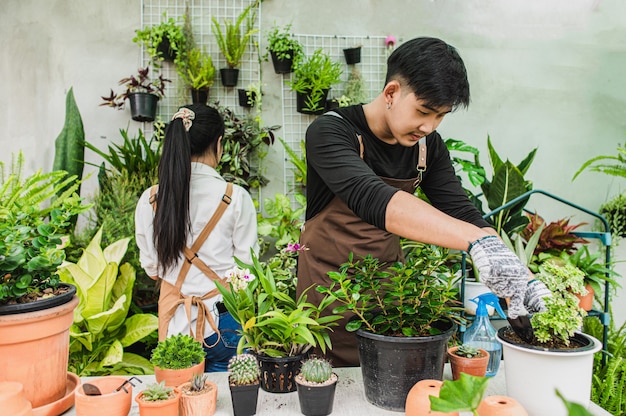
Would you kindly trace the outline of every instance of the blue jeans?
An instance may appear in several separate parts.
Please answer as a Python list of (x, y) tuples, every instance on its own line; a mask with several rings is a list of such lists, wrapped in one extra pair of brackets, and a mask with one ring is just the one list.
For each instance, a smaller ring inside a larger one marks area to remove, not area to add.
[[(220, 372), (227, 371), (227, 367), (229, 359), (236, 354), (237, 345), (241, 337), (238, 332), (241, 328), (240, 324), (227, 312), (219, 313), (219, 322), (218, 327), (221, 336), (219, 342), (211, 348), (203, 347), (205, 352), (205, 372)], [(205, 343), (210, 346), (216, 343), (219, 335), (215, 333), (205, 339)]]

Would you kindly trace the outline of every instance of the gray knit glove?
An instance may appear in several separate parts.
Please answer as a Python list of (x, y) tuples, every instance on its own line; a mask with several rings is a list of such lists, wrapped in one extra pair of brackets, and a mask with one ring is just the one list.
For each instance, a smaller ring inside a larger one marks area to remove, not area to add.
[(544, 283), (538, 280), (534, 279), (529, 281), (527, 287), (524, 299), (524, 304), (526, 308), (529, 313), (533, 313), (542, 312), (546, 310), (545, 298), (552, 296), (551, 291), (546, 287)]
[[(472, 258), (473, 263), (479, 273), (480, 280), (498, 297), (510, 298), (508, 313), (510, 318), (516, 319), (522, 310), (527, 288), (529, 273), (528, 269), (510, 249), (496, 236), (490, 235), (479, 239), (470, 244), (468, 251)], [(537, 303), (536, 297), (531, 295), (533, 302)]]

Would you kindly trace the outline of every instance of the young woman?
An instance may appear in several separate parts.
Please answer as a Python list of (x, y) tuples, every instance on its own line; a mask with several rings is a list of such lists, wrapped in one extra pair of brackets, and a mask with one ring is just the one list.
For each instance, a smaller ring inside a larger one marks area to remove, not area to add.
[(223, 120), (216, 109), (203, 104), (184, 106), (174, 115), (166, 131), (158, 173), (159, 184), (145, 191), (138, 202), (135, 215), (136, 227), (136, 241), (139, 248), (141, 265), (154, 280), (161, 279), (159, 306), (159, 340), (178, 333), (189, 334), (204, 342), (206, 355), (205, 371), (225, 371), (229, 358), (235, 354), (239, 337), (236, 332), (239, 326), (225, 309), (215, 283), (216, 279), (226, 285), (224, 277), (235, 265), (234, 256), (251, 264), (251, 249), (258, 253), (256, 213), (251, 197), (243, 188), (226, 182), (216, 170), (222, 154), (222, 142), (225, 129)]

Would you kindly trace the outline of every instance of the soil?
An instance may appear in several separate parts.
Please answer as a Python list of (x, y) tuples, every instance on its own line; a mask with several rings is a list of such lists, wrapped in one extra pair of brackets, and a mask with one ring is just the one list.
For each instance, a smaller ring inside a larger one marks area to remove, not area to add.
[(16, 299), (12, 299), (2, 304), (7, 305), (22, 304), (34, 302), (55, 296), (61, 295), (70, 291), (71, 289), (66, 286), (60, 286), (55, 289), (47, 288), (40, 292), (36, 292), (28, 293), (21, 297)]
[(563, 341), (559, 340), (551, 340), (547, 342), (543, 343), (536, 340), (532, 343), (529, 343), (523, 340), (511, 329), (508, 329), (503, 332), (503, 338), (512, 342), (516, 344), (527, 345), (531, 345), (540, 348), (562, 350), (570, 350), (580, 348), (582, 345), (575, 339), (570, 337), (570, 344), (566, 345)]
[(213, 388), (213, 385), (206, 383), (203, 389), (199, 391), (194, 391), (192, 390), (190, 385), (188, 384), (181, 387), (181, 389), (182, 393), (186, 395), (195, 396), (203, 394), (210, 392)]
[(307, 386), (316, 387), (320, 387), (324, 386), (331, 385), (336, 382), (337, 382), (338, 378), (336, 374), (332, 373), (331, 377), (327, 380), (325, 382), (319, 383), (309, 381), (305, 380), (303, 375), (301, 373), (296, 376), (296, 380), (299, 384)]

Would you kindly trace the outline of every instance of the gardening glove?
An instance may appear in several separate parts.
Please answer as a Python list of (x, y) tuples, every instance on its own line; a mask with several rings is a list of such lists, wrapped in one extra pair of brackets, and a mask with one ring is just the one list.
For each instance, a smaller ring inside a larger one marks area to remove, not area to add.
[(473, 263), (479, 272), (480, 280), (495, 294), (499, 297), (511, 298), (508, 313), (510, 318), (514, 319), (519, 316), (524, 304), (529, 301), (528, 312), (537, 312), (546, 308), (542, 298), (550, 293), (543, 283), (536, 280), (528, 283), (529, 270), (519, 259), (497, 236), (490, 235), (479, 239), (470, 244), (468, 251), (472, 258)]

